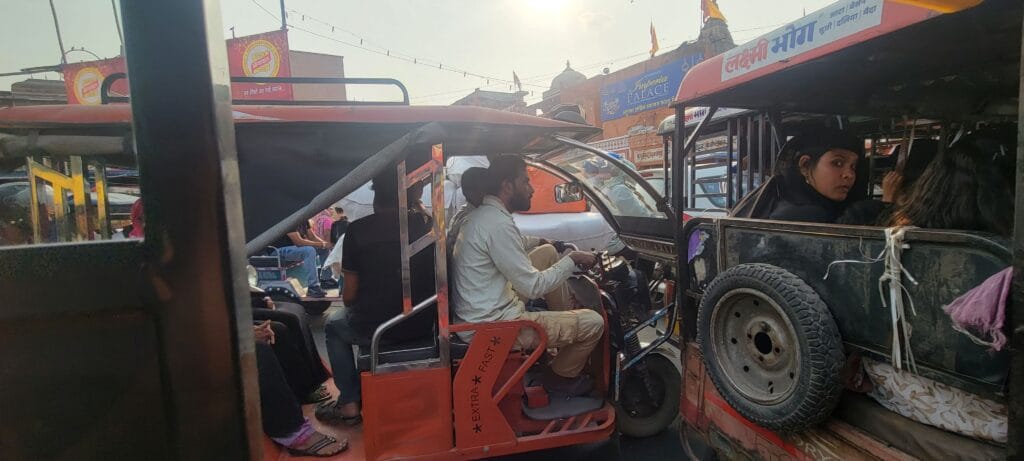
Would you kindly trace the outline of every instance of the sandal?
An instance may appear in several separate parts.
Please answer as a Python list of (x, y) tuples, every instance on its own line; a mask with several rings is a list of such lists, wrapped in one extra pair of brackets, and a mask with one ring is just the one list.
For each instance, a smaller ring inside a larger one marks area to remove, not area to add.
[(313, 404), (323, 402), (331, 399), (331, 395), (326, 386), (325, 385), (321, 385), (309, 394), (305, 399), (305, 404)]
[(339, 406), (336, 400), (329, 402), (323, 403), (317, 406), (314, 412), (315, 418), (327, 424), (332, 424), (341, 423), (347, 426), (354, 426), (358, 425), (362, 422), (362, 418), (361, 414), (349, 416), (343, 415)]
[[(312, 440), (319, 436), (319, 439), (314, 441), (304, 448), (290, 447), (286, 447), (288, 451), (291, 455), (298, 456), (327, 457), (334, 456), (344, 451), (348, 448), (348, 440), (342, 440), (340, 441), (333, 437), (319, 432), (317, 432), (309, 438)], [(341, 447), (335, 450), (321, 451), (336, 443)]]

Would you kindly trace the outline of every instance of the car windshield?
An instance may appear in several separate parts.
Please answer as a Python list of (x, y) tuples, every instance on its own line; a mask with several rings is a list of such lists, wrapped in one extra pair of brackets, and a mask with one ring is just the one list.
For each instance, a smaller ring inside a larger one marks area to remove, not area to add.
[(611, 213), (616, 216), (667, 219), (664, 213), (660, 212), (657, 207), (657, 199), (653, 196), (640, 184), (616, 165), (588, 151), (578, 148), (571, 148), (552, 154), (546, 155), (544, 158), (590, 188), (597, 196), (596, 198), (606, 205)]

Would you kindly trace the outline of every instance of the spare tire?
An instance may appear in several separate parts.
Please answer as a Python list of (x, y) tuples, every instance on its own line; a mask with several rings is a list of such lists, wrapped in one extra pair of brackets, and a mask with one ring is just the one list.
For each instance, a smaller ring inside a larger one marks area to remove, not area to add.
[(828, 308), (815, 291), (797, 276), (781, 268), (766, 264), (743, 264), (722, 272), (708, 286), (698, 311), (697, 338), (706, 368), (715, 386), (724, 399), (743, 416), (763, 427), (779, 431), (799, 431), (819, 423), (828, 417), (837, 404), (842, 390), (841, 373), (845, 358), (838, 328)]

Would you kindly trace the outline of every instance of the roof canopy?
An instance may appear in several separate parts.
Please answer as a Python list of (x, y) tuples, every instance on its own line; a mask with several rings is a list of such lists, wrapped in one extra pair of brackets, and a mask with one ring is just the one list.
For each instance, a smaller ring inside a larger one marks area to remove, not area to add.
[[(555, 134), (583, 141), (600, 131), (596, 127), (483, 108), (466, 106), (350, 106), (342, 107), (310, 106), (237, 106), (234, 111), (240, 180), (247, 240), (251, 240), (280, 222), (397, 140), (432, 122), (438, 122), (430, 142), (442, 142), (446, 155), (517, 153), (541, 153), (564, 146), (554, 139)], [(52, 154), (75, 155), (82, 138), (113, 138), (115, 148), (131, 144), (118, 142), (129, 132), (131, 120), (130, 106), (120, 104), (101, 106), (43, 106), (0, 109), (0, 132), (33, 143), (49, 138), (75, 136), (75, 143), (55, 143), (76, 150)], [(427, 153), (421, 146), (411, 146), (402, 156)], [(188, 178), (182, 178), (183, 187), (187, 187)], [(113, 131), (121, 133), (120, 137), (110, 135)]]
[(675, 105), (773, 109), (814, 113), (951, 115), (957, 117), (972, 115), (1015, 114), (1017, 108), (1000, 105), (1016, 98), (1019, 76), (1021, 2), (1010, 0), (988, 0), (979, 6), (948, 14), (904, 0), (845, 0), (832, 5), (697, 65), (685, 77), (676, 96)]

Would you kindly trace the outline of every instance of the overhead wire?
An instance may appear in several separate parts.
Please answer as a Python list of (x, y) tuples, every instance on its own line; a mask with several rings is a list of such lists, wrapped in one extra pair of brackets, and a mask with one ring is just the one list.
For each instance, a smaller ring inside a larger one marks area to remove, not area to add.
[[(288, 28), (300, 31), (328, 40), (390, 58), (414, 64), (462, 75), (466, 78), (470, 76), (488, 81), (493, 81), (506, 84), (514, 84), (513, 80), (505, 78), (497, 77), (471, 71), (450, 65), (446, 65), (439, 61), (414, 56), (409, 54), (393, 51), (389, 48), (376, 45), (379, 49), (375, 49), (365, 45), (369, 41), (352, 32), (318, 19), (313, 18), (318, 22), (334, 27), (335, 31), (341, 30), (360, 39), (362, 43), (356, 43), (314, 31), (304, 27), (289, 23)], [(256, 0), (250, 0), (270, 16), (279, 20), (279, 16), (273, 13), (262, 5)], [(547, 89), (540, 85), (521, 83), (525, 86), (529, 86)], [(295, 15), (297, 10), (290, 10)], [(305, 15), (309, 18), (313, 16)]]
[[(491, 88), (500, 85), (508, 85), (511, 90), (515, 85), (514, 80), (484, 74), (445, 64), (440, 60), (420, 57), (393, 49), (336, 24), (323, 20), (312, 14), (292, 8), (287, 8), (285, 14), (292, 17), (293, 21), (288, 23), (288, 28), (296, 30), (327, 40), (389, 58), (413, 64), (474, 78), (485, 80), (486, 84), (414, 97), (410, 99), (420, 101), (437, 99), (453, 94), (484, 88)], [(346, 40), (298, 25), (294, 21), (296, 15), (303, 20), (308, 20), (330, 29), (331, 34), (339, 32), (352, 36), (353, 41)], [(534, 83), (558, 75), (561, 71), (534, 75), (520, 78), (520, 86), (548, 90), (546, 85)], [(577, 67), (577, 71), (587, 70), (604, 65), (609, 66), (625, 60), (646, 56), (649, 52), (645, 50), (628, 56), (595, 62), (591, 64)], [(780, 26), (786, 23), (776, 24), (733, 31), (733, 33), (739, 33), (763, 30)], [(280, 22), (280, 17), (255, 0), (250, 0), (269, 16)], [(677, 47), (691, 40), (684, 40)]]

